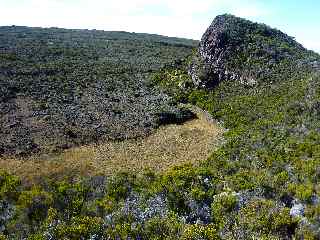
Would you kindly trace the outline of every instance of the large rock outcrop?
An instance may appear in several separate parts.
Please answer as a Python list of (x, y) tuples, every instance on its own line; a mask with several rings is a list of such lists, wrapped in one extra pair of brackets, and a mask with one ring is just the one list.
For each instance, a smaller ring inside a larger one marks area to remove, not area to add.
[(191, 65), (189, 67), (189, 72), (196, 87), (202, 88), (212, 88), (223, 80), (236, 80), (243, 84), (250, 85), (255, 85), (260, 83), (264, 80), (270, 79), (274, 73), (281, 71), (281, 66), (300, 61), (295, 61), (301, 54), (305, 54), (307, 51), (303, 46), (295, 41), (294, 38), (287, 35), (278, 30), (269, 27), (263, 24), (254, 23), (241, 18), (226, 14), (217, 16), (213, 21), (202, 37), (197, 54), (193, 58)]

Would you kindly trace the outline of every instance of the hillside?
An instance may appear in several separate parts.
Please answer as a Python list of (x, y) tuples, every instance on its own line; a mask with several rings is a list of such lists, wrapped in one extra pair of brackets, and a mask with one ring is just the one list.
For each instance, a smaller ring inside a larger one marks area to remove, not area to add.
[[(229, 130), (224, 134), (226, 143), (207, 160), (203, 167), (208, 170), (216, 192), (213, 199), (220, 198), (217, 208), (211, 204), (213, 222), (217, 221), (223, 239), (244, 239), (248, 236), (260, 239), (319, 239), (319, 178), (320, 130), (319, 126), (320, 56), (304, 48), (292, 38), (278, 30), (229, 15), (221, 15), (214, 20), (203, 36), (197, 52), (182, 65), (163, 70), (154, 76), (154, 81), (173, 95), (177, 101), (188, 102), (206, 109)], [(212, 199), (206, 195), (205, 199)]]
[[(166, 61), (151, 70), (146, 86), (156, 92), (168, 97), (171, 107), (176, 108), (181, 103), (192, 104), (206, 111), (224, 127), (223, 139), (218, 146), (214, 146), (208, 159), (200, 159), (196, 163), (179, 165), (160, 172), (149, 169), (136, 173), (128, 166), (128, 170), (113, 175), (99, 174), (63, 180), (43, 179), (34, 186), (28, 186), (16, 176), (3, 172), (0, 181), (1, 208), (0, 231), (9, 239), (58, 239), (209, 239), (320, 239), (320, 54), (309, 51), (291, 37), (273, 28), (230, 15), (220, 15), (215, 18), (201, 39), (198, 49), (192, 51), (192, 44), (182, 48), (180, 43), (172, 47), (177, 51), (172, 53), (179, 61)], [(158, 143), (168, 148), (174, 144)], [(147, 138), (138, 143), (142, 148)], [(185, 122), (182, 127), (192, 123)]]
[[(196, 45), (196, 41), (152, 35), (121, 32), (108, 32), (100, 31), (32, 28), (11, 26), (13, 27), (0, 27), (0, 125), (4, 127), (0, 128), (0, 155), (25, 155), (37, 152), (52, 152), (78, 145), (95, 142), (102, 140), (134, 138), (147, 135), (164, 121), (183, 121), (191, 117), (190, 114), (173, 106), (168, 96), (149, 87), (148, 80), (151, 73), (158, 70), (166, 65), (186, 57)], [(165, 120), (170, 115), (172, 120)]]

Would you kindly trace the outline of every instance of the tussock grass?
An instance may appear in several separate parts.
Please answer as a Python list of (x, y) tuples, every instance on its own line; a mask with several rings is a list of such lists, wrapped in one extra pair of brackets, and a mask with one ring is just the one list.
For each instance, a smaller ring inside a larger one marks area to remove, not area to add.
[(133, 139), (122, 141), (110, 141), (99, 144), (95, 144), (69, 149), (60, 154), (52, 155), (43, 155), (26, 159), (0, 159), (0, 168), (18, 176), (30, 183), (41, 180), (41, 178), (48, 177), (59, 180), (66, 177), (76, 177), (97, 175), (101, 174), (106, 175), (121, 171), (130, 171), (139, 172), (147, 169), (151, 169), (157, 171), (163, 171), (175, 165), (186, 163), (198, 164), (202, 160), (206, 159), (214, 148), (219, 144), (222, 135), (223, 129), (203, 112), (196, 108), (191, 109), (197, 113), (198, 118), (191, 120), (180, 125), (173, 124), (162, 126), (152, 134), (145, 138)]

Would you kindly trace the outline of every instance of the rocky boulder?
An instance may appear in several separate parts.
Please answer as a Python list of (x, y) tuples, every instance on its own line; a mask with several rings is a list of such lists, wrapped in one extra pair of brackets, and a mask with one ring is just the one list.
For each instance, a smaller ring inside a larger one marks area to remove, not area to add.
[(189, 74), (191, 75), (194, 85), (199, 88), (212, 88), (224, 80), (236, 80), (243, 84), (252, 86), (258, 84), (261, 79), (265, 80), (271, 77), (273, 73), (279, 72), (280, 66), (292, 62), (300, 56), (298, 55), (307, 51), (291, 37), (278, 30), (269, 27), (263, 24), (254, 23), (250, 21), (231, 15), (218, 15), (213, 21), (202, 37), (198, 50), (193, 59), (189, 67)]

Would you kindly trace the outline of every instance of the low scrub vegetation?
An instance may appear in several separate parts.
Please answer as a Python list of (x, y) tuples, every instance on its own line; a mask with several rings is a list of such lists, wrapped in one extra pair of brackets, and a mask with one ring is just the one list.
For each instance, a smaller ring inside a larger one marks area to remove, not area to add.
[[(268, 28), (262, 26), (250, 36), (254, 44), (248, 49), (244, 46), (232, 58), (236, 60), (225, 64), (238, 64), (239, 68), (244, 61), (253, 69), (259, 69), (259, 59), (248, 59), (260, 48), (261, 34), (269, 36), (262, 39), (268, 58), (270, 52), (280, 51), (281, 58), (277, 58), (278, 64), (273, 65), (272, 73), (264, 75), (261, 79), (256, 74), (258, 85), (249, 85), (235, 79), (222, 81), (212, 89), (197, 87), (188, 75), (189, 68), (193, 57), (167, 66), (153, 75), (153, 80), (150, 84), (161, 89), (174, 98), (175, 103), (190, 103), (206, 110), (226, 128), (223, 134), (224, 139), (219, 147), (213, 150), (207, 159), (196, 164), (183, 164), (158, 172), (151, 169), (135, 173), (131, 171), (123, 171), (107, 176), (100, 175), (55, 181), (45, 179), (33, 186), (24, 186), (18, 178), (7, 173), (1, 173), (0, 184), (1, 201), (0, 206), (2, 239), (17, 239), (192, 239), (196, 240), (235, 239), (320, 239), (320, 187), (320, 140), (319, 123), (320, 73), (314, 66), (314, 61), (320, 61), (319, 55), (304, 49), (290, 38), (287, 47), (282, 41), (266, 32), (259, 32)], [(238, 18), (233, 20), (238, 24), (234, 31), (249, 33), (251, 24)], [(241, 36), (234, 32), (230, 32), (230, 36)]]

